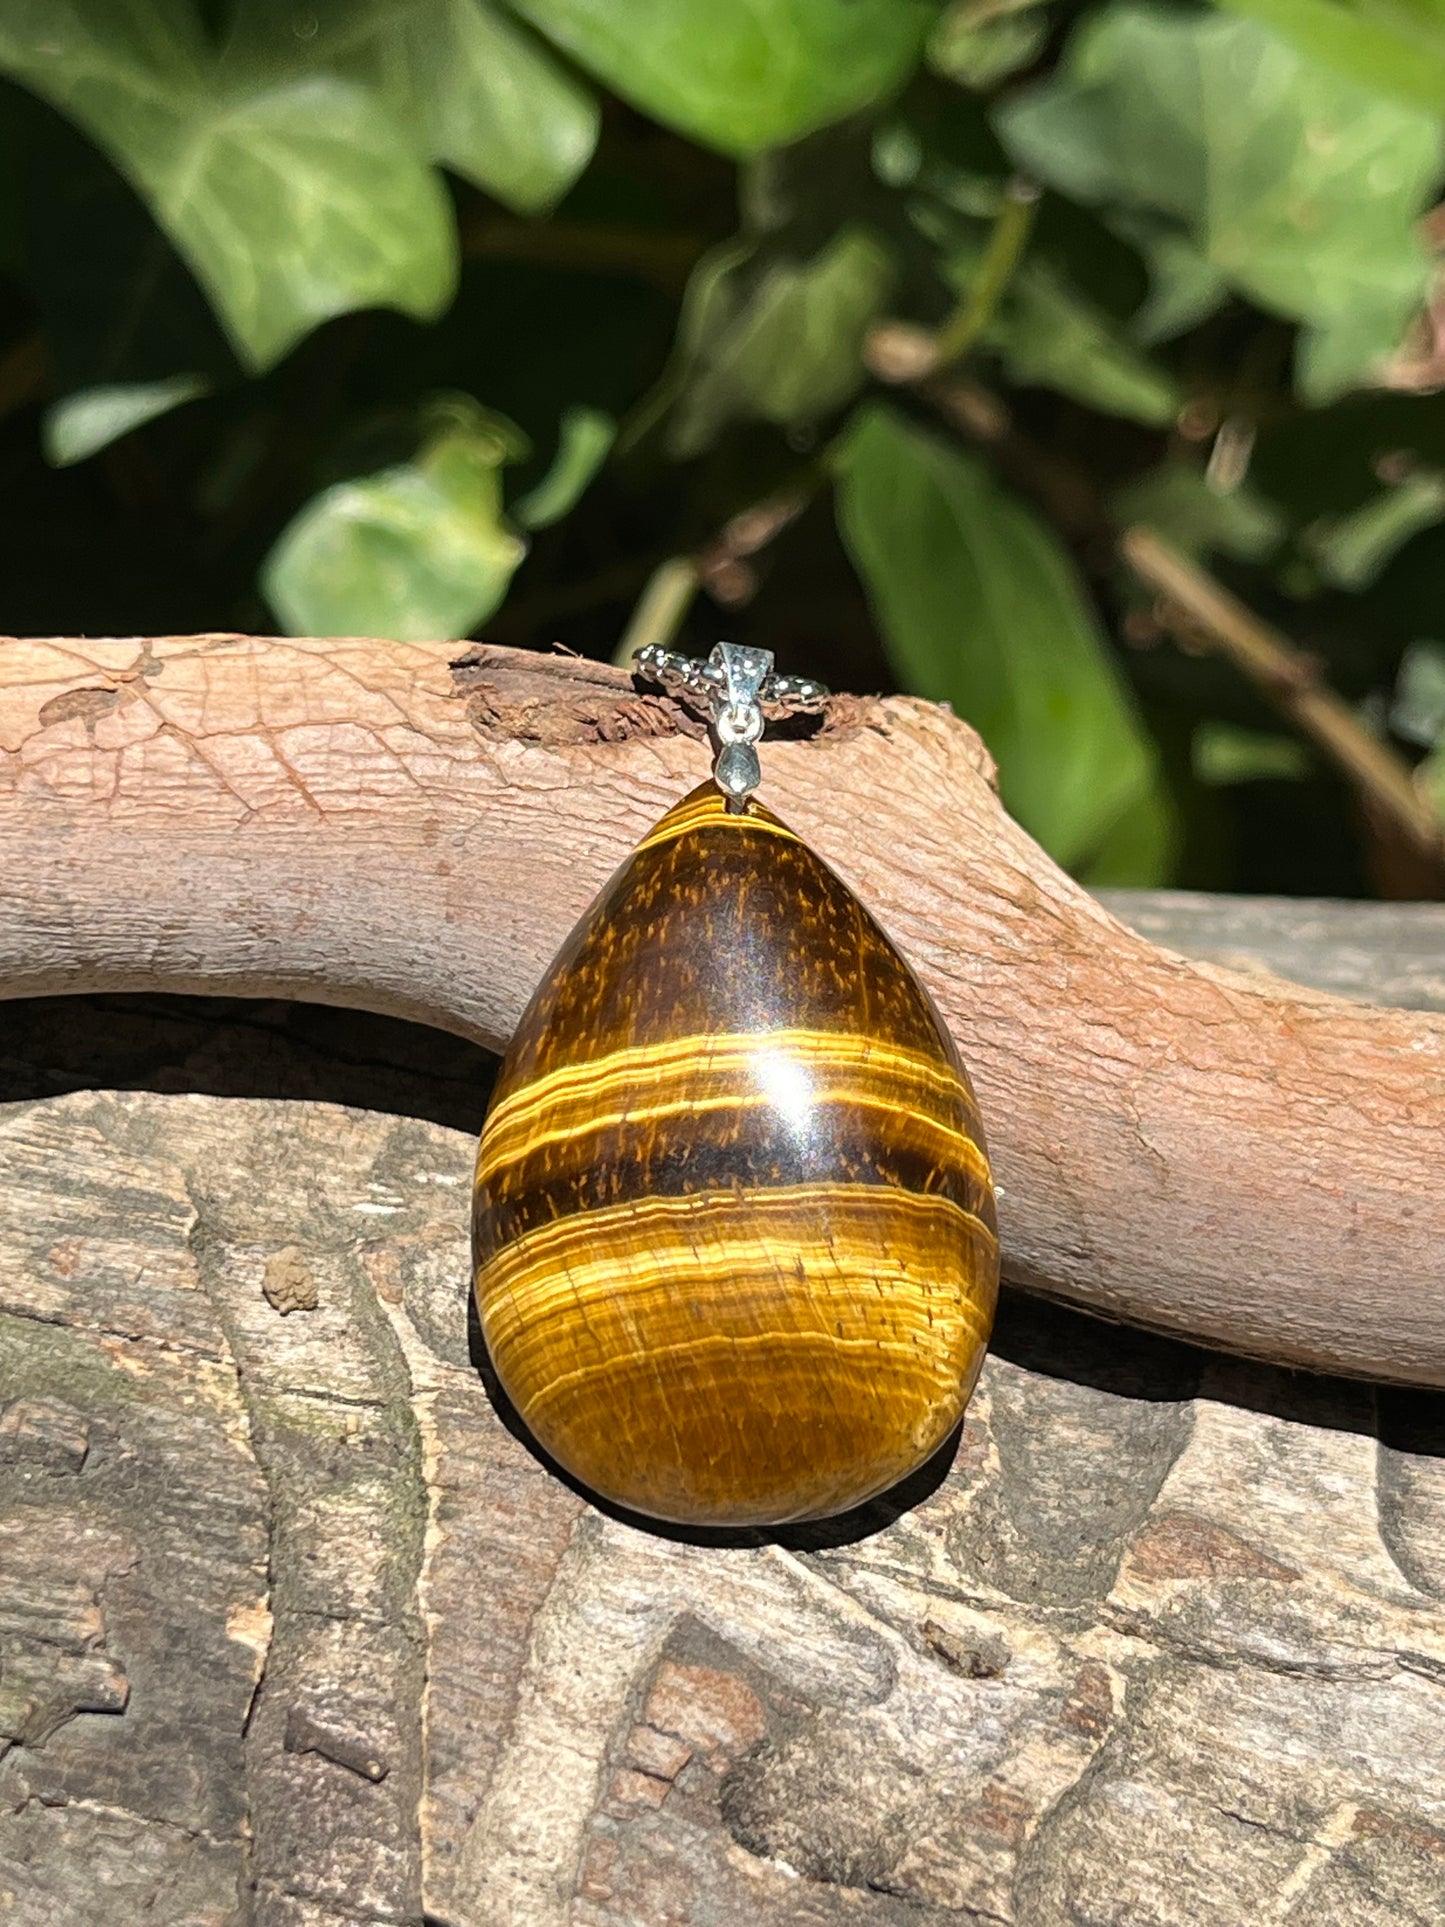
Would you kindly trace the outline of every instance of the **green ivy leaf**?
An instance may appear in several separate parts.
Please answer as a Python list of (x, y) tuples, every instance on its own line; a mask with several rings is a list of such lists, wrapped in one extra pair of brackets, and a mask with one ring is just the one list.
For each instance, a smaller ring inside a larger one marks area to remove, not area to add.
[(840, 457), (839, 520), (842, 536), (867, 588), (891, 662), (905, 687), (951, 705), (978, 729), (998, 762), (1003, 799), (1012, 813), (1066, 867), (1084, 867), (1132, 812), (1157, 809), (1155, 761), (1149, 743), (1064, 551), (1042, 522), (997, 486), (981, 462), (907, 423), (889, 407), (872, 403), (856, 414)]
[(1209, 720), (1196, 726), (1191, 745), (1191, 763), (1196, 780), (1210, 789), (1263, 780), (1300, 780), (1311, 772), (1311, 758), (1306, 746), (1294, 737), (1243, 728), (1225, 721)]
[(366, 634), (408, 640), (465, 636), (499, 607), (527, 545), (502, 519), (502, 466), (525, 452), (525, 442), (512, 426), (472, 406), (457, 406), (414, 461), (326, 489), (303, 508), (281, 535), (262, 569), (262, 590), (290, 634)]
[(1014, 277), (1001, 311), (982, 339), (1002, 357), (1014, 382), (1050, 387), (1102, 412), (1156, 427), (1168, 426), (1177, 415), (1182, 401), (1175, 381), (1138, 349), (1109, 318), (1070, 287), (1046, 261), (1027, 261)]
[(1138, 248), (1147, 265), (1151, 287), (1143, 304), (1131, 317), (1129, 326), (1132, 337), (1143, 344), (1169, 341), (1214, 313), (1229, 296), (1229, 284), (1216, 266), (1207, 259), (1188, 235), (1151, 215), (1115, 212), (1109, 222), (1115, 233)]
[(235, 379), (235, 356), (213, 310), (189, 268), (130, 183), (77, 127), (30, 94), (1, 82), (6, 95), (5, 128), (24, 156), (14, 181), (22, 238), (21, 275), (45, 338), (57, 393), (170, 381), (180, 369), (220, 387)]
[(97, 385), (66, 396), (47, 409), (42, 426), (42, 444), (47, 461), (56, 468), (78, 464), (117, 440), (184, 403), (208, 393), (210, 384), (198, 375), (180, 375), (157, 381)]
[(1181, 842), (1180, 813), (1169, 790), (1162, 780), (1156, 780), (1135, 802), (1122, 811), (1086, 860), (1077, 865), (1076, 877), (1091, 890), (1158, 887), (1169, 882), (1174, 873)]
[(934, 72), (972, 90), (984, 93), (1015, 71), (1033, 63), (1048, 40), (1048, 18), (1038, 0), (959, 0), (945, 10), (928, 41), (927, 59)]
[(421, 318), (434, 317), (452, 297), (457, 248), (449, 204), (432, 169), (373, 93), (355, 81), (300, 65), (291, 70), (213, 55), (189, 9), (157, 0), (15, 0), (0, 23), (0, 69), (29, 86), (84, 128), (136, 186), (205, 289), (242, 359), (254, 368), (267, 367), (322, 320), (358, 307), (384, 304)]
[(1445, 746), (1445, 646), (1433, 639), (1416, 639), (1407, 649), (1401, 662), (1389, 713), (1389, 725), (1396, 734), (1421, 747)]
[(741, 156), (789, 142), (893, 92), (914, 64), (935, 9), (924, 0), (697, 0), (510, 0), (514, 9), (631, 103), (676, 129), (726, 153)]
[(1320, 519), (1306, 533), (1304, 547), (1316, 557), (1322, 577), (1336, 586), (1356, 593), (1369, 587), (1400, 548), (1418, 533), (1445, 520), (1445, 476), (1429, 471), (1407, 477), (1348, 514)]
[(1310, 399), (1324, 400), (1362, 379), (1394, 348), (1427, 287), (1430, 266), (1414, 227), (1441, 173), (1441, 128), (1433, 117), (1379, 97), (1300, 56), (1297, 50), (1255, 22), (1114, 5), (1089, 20), (1072, 39), (1063, 69), (1050, 82), (999, 109), (995, 124), (1019, 162), (1066, 193), (1137, 219), (1140, 212), (1168, 218), (1227, 283), (1272, 312), (1308, 323), (1317, 334), (1300, 359), (1301, 382)]
[(1120, 524), (1145, 523), (1189, 556), (1203, 561), (1218, 553), (1243, 561), (1262, 561), (1280, 546), (1287, 528), (1283, 515), (1246, 483), (1228, 493), (1213, 487), (1201, 469), (1180, 460), (1168, 460), (1115, 495), (1112, 512)]
[(1435, 811), (1442, 825), (1445, 825), (1445, 745), (1441, 745), (1420, 764), (1415, 773), (1416, 783)]
[(769, 260), (731, 242), (699, 263), (688, 292), (675, 365), (666, 382), (667, 395), (676, 399), (667, 441), (672, 454), (683, 460), (709, 447), (725, 424), (736, 419), (762, 419), (782, 426), (810, 422), (844, 405), (863, 382), (863, 339), (893, 287), (895, 271), (890, 252), (871, 234), (852, 227), (839, 233), (810, 260)]
[(618, 429), (614, 418), (603, 411), (580, 405), (565, 411), (560, 424), (557, 450), (551, 465), (538, 484), (512, 506), (513, 517), (523, 526), (534, 530), (548, 527), (563, 519), (582, 496), (613, 447)]
[(375, 78), (399, 122), (417, 128), (429, 155), (522, 213), (541, 212), (554, 204), (588, 164), (596, 143), (600, 115), (595, 97), (531, 33), (484, 0), (413, 0), (363, 52), (359, 71)]
[(1445, 9), (1433, 0), (1368, 0), (1367, 6), (1339, 0), (1221, 0), (1232, 11), (1258, 19), (1316, 61), (1377, 92), (1445, 115)]

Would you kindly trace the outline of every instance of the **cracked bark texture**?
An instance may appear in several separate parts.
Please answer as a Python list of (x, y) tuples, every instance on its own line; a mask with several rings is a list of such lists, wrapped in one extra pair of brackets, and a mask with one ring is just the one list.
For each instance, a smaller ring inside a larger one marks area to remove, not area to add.
[[(603, 666), (480, 647), (451, 662), (454, 645), (205, 636), (134, 641), (13, 641), (0, 650), (0, 996), (156, 990), (294, 996), (424, 1019), (495, 1047), (505, 1040), (551, 954), (615, 864), (708, 765), (697, 719)], [(1139, 1324), (1275, 1360), (1421, 1384), (1445, 1385), (1444, 1021), (1430, 1010), (1370, 1010), (1187, 960), (1123, 928), (1065, 877), (1001, 810), (978, 737), (934, 705), (838, 698), (816, 735), (769, 745), (766, 797), (856, 887), (930, 985), (974, 1075), (999, 1179), (1004, 1276), (1036, 1292)]]
[[(1445, 1396), (1324, 1379), (1213, 1355), (1012, 1296), (955, 1454), (896, 1509), (757, 1545), (699, 1544), (608, 1518), (549, 1475), (497, 1417), (478, 1371), (467, 1311), (466, 1199), (489, 1061), (472, 1047), (380, 1019), (279, 1005), (111, 997), (33, 1000), (0, 1017), (0, 1681), (0, 1920), (24, 1927), (829, 1927), (1437, 1927), (1445, 1884)], [(1163, 898), (1130, 911), (1248, 961), (1247, 915)], [(1314, 934), (1298, 952), (1324, 981), (1354, 966)], [(1429, 985), (1385, 957), (1374, 980), (1430, 1001)], [(1350, 917), (1350, 947), (1368, 946), (1368, 911)]]

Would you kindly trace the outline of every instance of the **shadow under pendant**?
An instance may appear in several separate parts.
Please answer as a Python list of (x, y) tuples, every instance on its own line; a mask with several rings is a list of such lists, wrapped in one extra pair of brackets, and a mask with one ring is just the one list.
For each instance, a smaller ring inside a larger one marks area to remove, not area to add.
[[(757, 766), (723, 761), (768, 693), (770, 657), (725, 647), (713, 656), (727, 673), (713, 721), (723, 747), (716, 776), (670, 809), (611, 879), (566, 942), (530, 1002), (502, 1066), (479, 1146), (474, 1203), (475, 1286), (484, 1336), (498, 1378), (534, 1437), (567, 1471), (608, 1500), (654, 1518), (697, 1526), (759, 1526), (834, 1516), (890, 1488), (927, 1460), (958, 1424), (984, 1357), (997, 1295), (998, 1251), (993, 1192), (980, 1118), (967, 1075), (926, 991), (862, 903), (802, 840), (749, 794)], [(649, 673), (706, 671), (655, 651)]]

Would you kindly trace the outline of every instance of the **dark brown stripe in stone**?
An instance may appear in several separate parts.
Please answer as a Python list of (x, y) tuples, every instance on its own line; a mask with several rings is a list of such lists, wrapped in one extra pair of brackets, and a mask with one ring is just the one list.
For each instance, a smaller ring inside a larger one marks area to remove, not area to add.
[(884, 1107), (839, 1103), (814, 1106), (807, 1133), (796, 1132), (772, 1109), (711, 1110), (587, 1132), (570, 1141), (548, 1144), (498, 1170), (485, 1188), (489, 1221), (479, 1232), (487, 1245), (498, 1246), (551, 1219), (648, 1196), (697, 1193), (732, 1187), (755, 1191), (802, 1184), (824, 1172), (836, 1182), (885, 1186), (899, 1191), (948, 1197), (976, 1216), (992, 1212), (991, 1196), (964, 1165), (940, 1161), (939, 1135)]
[(812, 1027), (854, 1032), (957, 1065), (926, 996), (874, 919), (810, 848), (794, 838), (755, 832), (746, 817), (720, 812), (711, 825), (641, 851), (614, 877), (563, 947), (522, 1021), (497, 1086), (496, 1101), (561, 1064), (682, 1035), (756, 1032), (779, 1022), (778, 1012), (804, 1011)]

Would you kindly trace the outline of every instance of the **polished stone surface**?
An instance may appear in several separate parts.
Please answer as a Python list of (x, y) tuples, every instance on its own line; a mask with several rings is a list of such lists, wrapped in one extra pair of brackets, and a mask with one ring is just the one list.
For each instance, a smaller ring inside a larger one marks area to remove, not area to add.
[(998, 1252), (989, 1168), (973, 1092), (924, 990), (867, 910), (810, 849), (758, 802), (734, 813), (710, 783), (679, 803), (639, 845), (564, 946), (525, 1014), (500, 1074), (479, 1150), (474, 1222), (478, 1302), (489, 1352), (504, 1387), (537, 1440), (571, 1473), (608, 1499), (654, 1517), (701, 1525), (750, 1525), (833, 1515), (887, 1488), (924, 1462), (956, 1426), (984, 1355), (997, 1290)]

